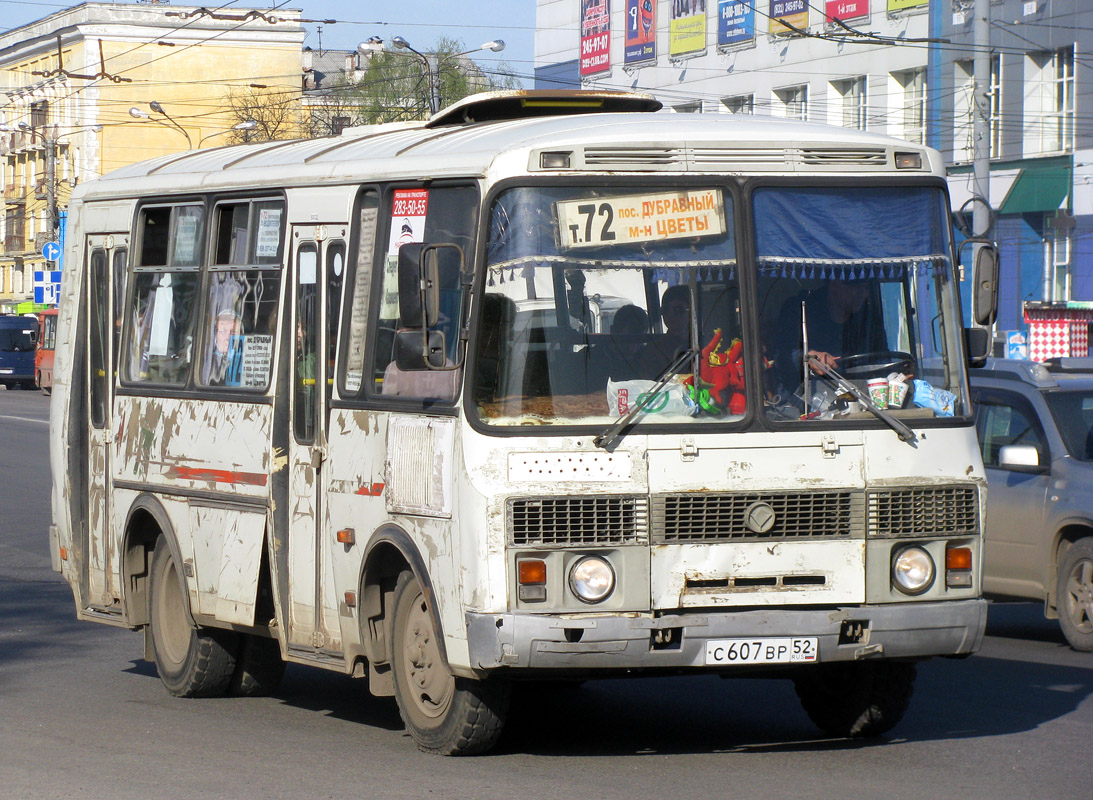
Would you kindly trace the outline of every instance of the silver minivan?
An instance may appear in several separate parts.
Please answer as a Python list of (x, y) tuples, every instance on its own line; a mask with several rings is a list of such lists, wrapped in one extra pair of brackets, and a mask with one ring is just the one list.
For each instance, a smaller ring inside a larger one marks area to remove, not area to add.
[(1043, 600), (1048, 618), (1057, 618), (1068, 642), (1076, 650), (1093, 651), (1093, 359), (1064, 359), (1038, 363), (1024, 360), (989, 359), (984, 368), (970, 371), (976, 414), (976, 426), (989, 486), (985, 529), (984, 592), (995, 597)]

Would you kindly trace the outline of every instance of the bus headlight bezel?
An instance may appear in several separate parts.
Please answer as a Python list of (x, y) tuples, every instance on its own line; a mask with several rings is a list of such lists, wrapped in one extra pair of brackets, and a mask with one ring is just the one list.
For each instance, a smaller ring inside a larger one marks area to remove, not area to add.
[(918, 596), (929, 590), (936, 580), (937, 570), (934, 560), (926, 548), (920, 545), (908, 545), (898, 549), (893, 553), (891, 569), (891, 578), (893, 586), (901, 592), (910, 596)]
[(568, 571), (568, 584), (571, 592), (578, 600), (589, 605), (601, 603), (611, 597), (616, 585), (616, 575), (613, 567), (606, 557), (599, 555), (586, 555), (573, 562)]

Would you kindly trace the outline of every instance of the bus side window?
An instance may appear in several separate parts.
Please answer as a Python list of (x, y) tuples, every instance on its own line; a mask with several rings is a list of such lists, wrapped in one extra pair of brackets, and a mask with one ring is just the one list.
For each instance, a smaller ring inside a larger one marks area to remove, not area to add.
[(270, 381), (281, 279), (281, 252), (284, 236), (284, 203), (279, 199), (220, 202), (214, 210), (213, 263), (208, 278), (206, 313), (203, 323), (203, 347), (198, 378), (200, 384), (265, 391)]
[(184, 385), (187, 381), (194, 348), (195, 305), (198, 297), (204, 223), (204, 207), (196, 204), (169, 206), (149, 206), (141, 210), (138, 225), (140, 262), (134, 266), (134, 285), (128, 341), (124, 349), (126, 356), (124, 376), (129, 381), (166, 385)]
[(378, 220), (378, 194), (374, 189), (368, 188), (361, 191), (357, 206), (356, 253), (350, 257), (348, 265), (351, 270), (350, 282), (345, 291), (346, 301), (344, 352), (341, 362), (340, 392), (343, 397), (352, 397), (361, 393), (366, 371), (365, 346), (372, 337), (368, 330), (368, 322)]

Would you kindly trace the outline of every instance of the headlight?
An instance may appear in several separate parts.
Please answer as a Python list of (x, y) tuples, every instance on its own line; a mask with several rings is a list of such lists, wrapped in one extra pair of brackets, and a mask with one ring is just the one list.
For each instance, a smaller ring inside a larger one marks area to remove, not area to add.
[(935, 565), (929, 553), (923, 548), (916, 546), (910, 546), (899, 550), (893, 561), (892, 570), (892, 579), (898, 589), (908, 595), (918, 595), (929, 589), (933, 582), (935, 574)]
[(610, 596), (615, 586), (615, 574), (609, 562), (604, 558), (597, 556), (585, 556), (574, 563), (569, 574), (569, 584), (572, 591), (580, 600), (586, 603), (598, 603)]

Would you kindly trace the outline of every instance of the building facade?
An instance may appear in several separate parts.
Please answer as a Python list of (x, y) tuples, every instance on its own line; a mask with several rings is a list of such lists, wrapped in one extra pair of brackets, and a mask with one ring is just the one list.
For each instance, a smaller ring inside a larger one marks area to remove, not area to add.
[(305, 34), (298, 11), (238, 8), (210, 9), (162, 4), (84, 3), (0, 34), (0, 155), (4, 208), (2, 219), (3, 249), (0, 253), (0, 311), (25, 310), (37, 299), (49, 301), (58, 264), (45, 260), (43, 248), (63, 235), (62, 221), (68, 195), (75, 184), (130, 163), (188, 149), (223, 144), (238, 120), (230, 108), (229, 95), (256, 88), (300, 94), (301, 48)]
[[(974, 150), (972, 76), (974, 0), (538, 0), (535, 67), (536, 87), (609, 88), (649, 92), (674, 111), (771, 114), (874, 131), (937, 147), (948, 163), (954, 210), (975, 206), (971, 176)], [(1000, 331), (1028, 331), (1026, 304), (1078, 306), (1093, 299), (1093, 136), (1089, 52), (1093, 51), (1093, 6), (1086, 0), (991, 0), (989, 101), (978, 112), (989, 117), (991, 177), (988, 201), (994, 210), (992, 234), (1003, 246), (999, 325)]]

